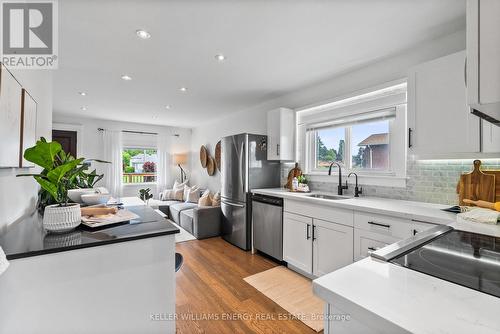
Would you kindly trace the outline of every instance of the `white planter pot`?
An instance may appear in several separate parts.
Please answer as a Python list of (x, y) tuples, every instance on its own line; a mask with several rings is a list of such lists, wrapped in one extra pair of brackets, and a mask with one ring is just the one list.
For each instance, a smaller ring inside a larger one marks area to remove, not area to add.
[(80, 204), (70, 204), (67, 206), (59, 206), (59, 204), (55, 204), (46, 207), (44, 212), (43, 223), (44, 228), (51, 232), (61, 233), (66, 232), (72, 230), (78, 226), (81, 222), (81, 215)]

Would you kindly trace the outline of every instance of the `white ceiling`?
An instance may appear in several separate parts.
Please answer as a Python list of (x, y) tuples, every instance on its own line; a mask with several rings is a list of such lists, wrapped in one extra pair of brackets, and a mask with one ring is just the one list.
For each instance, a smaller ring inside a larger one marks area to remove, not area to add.
[[(56, 113), (145, 123), (192, 127), (225, 114), (238, 111), (331, 78), (337, 74), (397, 53), (424, 41), (433, 39), (463, 28), (465, 21), (465, 0), (284, 0), (280, 1), (266, 0), (200, 0), (158, 1), (59, 0), (59, 14), (60, 18), (59, 69), (55, 71), (54, 108)], [(139, 40), (134, 32), (138, 29), (145, 29), (153, 35), (149, 40)], [(213, 56), (221, 52), (228, 57), (226, 62), (218, 63)], [(119, 78), (123, 74), (129, 74), (134, 80), (125, 82)], [(177, 89), (182, 86), (189, 87), (185, 94)], [(86, 91), (87, 97), (78, 96), (78, 91)], [(87, 106), (89, 110), (81, 111), (80, 106)], [(164, 109), (167, 104), (172, 106), (171, 110)]]

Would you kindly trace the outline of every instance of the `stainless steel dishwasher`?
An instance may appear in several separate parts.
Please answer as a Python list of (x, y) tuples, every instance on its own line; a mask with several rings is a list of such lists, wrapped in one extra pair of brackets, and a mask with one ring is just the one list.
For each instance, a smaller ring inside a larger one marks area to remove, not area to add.
[(257, 194), (252, 195), (252, 210), (253, 232), (253, 245), (254, 249), (258, 250), (280, 261), (283, 261), (283, 199), (275, 197)]

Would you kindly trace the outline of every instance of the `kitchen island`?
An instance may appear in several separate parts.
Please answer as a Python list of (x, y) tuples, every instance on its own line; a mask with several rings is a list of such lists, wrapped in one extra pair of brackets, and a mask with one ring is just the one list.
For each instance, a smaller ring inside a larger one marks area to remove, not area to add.
[(175, 333), (175, 235), (180, 230), (148, 207), (143, 205), (126, 207), (141, 218), (127, 222), (96, 229), (91, 229), (81, 225), (73, 231), (62, 234), (46, 233), (42, 226), (42, 218), (36, 213), (10, 225), (0, 233), (0, 244), (10, 262), (9, 268), (0, 278), (0, 333)]
[[(447, 206), (442, 205), (371, 197), (350, 198), (330, 200), (316, 197), (314, 192), (309, 194), (292, 193), (282, 189), (254, 189), (253, 193), (284, 198), (284, 257), (288, 267), (313, 279), (313, 289), (315, 294), (326, 302), (325, 311), (325, 333), (385, 333), (500, 333), (500, 321), (497, 314), (500, 309), (500, 298), (389, 262), (373, 259), (370, 253), (389, 244), (412, 237), (439, 225), (449, 225), (459, 230), (500, 238), (500, 226), (472, 223), (457, 219), (455, 214), (443, 211)], [(500, 284), (489, 280), (486, 284)], [(287, 224), (293, 228), (287, 230)]]

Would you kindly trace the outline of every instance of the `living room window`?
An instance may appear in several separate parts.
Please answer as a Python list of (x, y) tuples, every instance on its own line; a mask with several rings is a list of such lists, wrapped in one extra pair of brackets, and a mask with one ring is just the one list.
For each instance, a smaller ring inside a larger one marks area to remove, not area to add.
[[(406, 173), (406, 81), (383, 88), (355, 95), (326, 104), (299, 110), (297, 119), (298, 139), (298, 154), (302, 166), (306, 174), (319, 176), (326, 175), (329, 167), (332, 162), (340, 163), (344, 173), (355, 172), (361, 176), (365, 184), (385, 184), (393, 186), (404, 185)], [(333, 178), (327, 178), (320, 181), (331, 182), (337, 182)], [(401, 182), (386, 181), (390, 178), (400, 180)]]
[(156, 148), (139, 148), (127, 147), (122, 150), (123, 172), (123, 184), (152, 183), (156, 182), (157, 176), (157, 168), (158, 160)]

